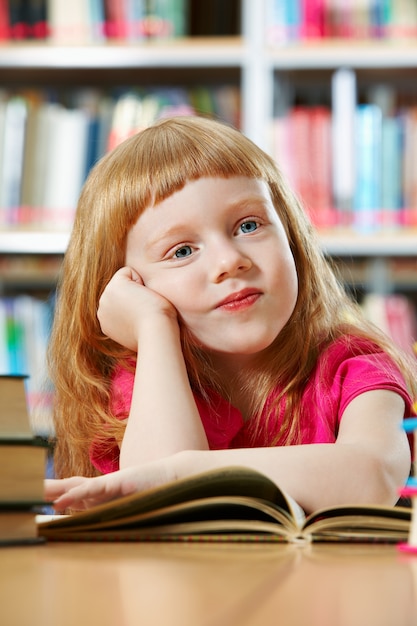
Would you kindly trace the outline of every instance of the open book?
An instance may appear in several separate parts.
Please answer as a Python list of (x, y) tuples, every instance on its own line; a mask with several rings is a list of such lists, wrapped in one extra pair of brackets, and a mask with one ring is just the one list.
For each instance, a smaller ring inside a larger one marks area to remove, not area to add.
[(51, 540), (64, 541), (191, 541), (280, 541), (285, 542), (308, 541), (363, 541), (398, 542), (407, 539), (411, 516), (409, 508), (368, 506), (339, 506), (320, 511), (306, 517), (296, 502), (261, 473), (243, 467), (230, 467), (207, 472), (173, 482), (163, 486), (117, 499), (82, 512), (45, 521), (39, 520), (38, 534)]

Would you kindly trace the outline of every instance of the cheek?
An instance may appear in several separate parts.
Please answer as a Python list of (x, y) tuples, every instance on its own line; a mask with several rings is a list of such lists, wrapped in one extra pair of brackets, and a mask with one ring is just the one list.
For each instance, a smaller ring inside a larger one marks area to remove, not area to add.
[(187, 295), (189, 291), (183, 281), (169, 273), (155, 275), (143, 276), (145, 286), (158, 293), (171, 302), (178, 311), (181, 312), (184, 303), (189, 299)]

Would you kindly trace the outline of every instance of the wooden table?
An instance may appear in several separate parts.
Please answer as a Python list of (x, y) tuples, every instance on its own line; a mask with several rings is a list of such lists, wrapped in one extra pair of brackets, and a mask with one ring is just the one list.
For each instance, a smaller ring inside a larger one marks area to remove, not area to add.
[(301, 626), (417, 626), (417, 558), (403, 555), (391, 546), (359, 545), (316, 545), (182, 544), (103, 544), (52, 543), (41, 546), (0, 548), (0, 626)]

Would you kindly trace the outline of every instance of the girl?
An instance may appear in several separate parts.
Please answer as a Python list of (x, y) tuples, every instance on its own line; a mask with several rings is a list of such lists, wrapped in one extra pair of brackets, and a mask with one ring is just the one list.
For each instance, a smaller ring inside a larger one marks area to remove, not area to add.
[(302, 207), (288, 188), (272, 159), (236, 130), (214, 121), (193, 116), (162, 120), (123, 143), (97, 163), (82, 191), (61, 278), (50, 348), (51, 376), (56, 389), (54, 413), (57, 442), (55, 466), (58, 477), (81, 476), (46, 483), (46, 496), (56, 499), (56, 509), (83, 508), (119, 495), (220, 466), (243, 465), (262, 471), (290, 493), (307, 512), (332, 504), (355, 502), (393, 504), (410, 471), (410, 452), (400, 421), (411, 412), (415, 368), (384, 336), (363, 319), (357, 306), (348, 299), (324, 258)]

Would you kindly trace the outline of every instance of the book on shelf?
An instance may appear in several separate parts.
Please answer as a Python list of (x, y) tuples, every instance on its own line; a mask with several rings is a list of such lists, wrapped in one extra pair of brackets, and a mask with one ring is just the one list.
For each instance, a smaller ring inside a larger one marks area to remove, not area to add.
[(5, 41), (9, 39), (10, 31), (9, 17), (8, 6), (8, 0), (0, 0), (0, 41)]
[(354, 72), (347, 68), (340, 68), (333, 73), (331, 83), (332, 125), (332, 154), (333, 176), (333, 196), (335, 205), (343, 214), (351, 209), (355, 190), (356, 169), (355, 164), (355, 116), (357, 96), (356, 77)]
[(417, 338), (417, 321), (416, 312), (411, 301), (407, 296), (400, 294), (389, 294), (367, 293), (360, 304), (365, 316), (391, 338), (394, 343), (406, 353), (413, 355), (413, 346)]
[(88, 0), (72, 0), (69, 2), (66, 0), (47, 0), (47, 15), (49, 34), (50, 39), (57, 43), (64, 43), (80, 44), (93, 40), (93, 30), (90, 19), (90, 4)]
[(410, 523), (410, 511), (405, 507), (391, 507), (356, 505), (331, 507), (306, 516), (299, 505), (272, 481), (259, 472), (243, 467), (226, 467), (172, 482), (160, 487), (122, 497), (82, 512), (43, 521), (42, 517), (38, 518), (39, 535), (50, 540), (65, 541), (191, 541), (267, 541), (290, 542), (315, 541), (347, 541), (398, 542), (407, 537)]
[(299, 40), (301, 32), (304, 32), (303, 23), (302, 7), (300, 1), (286, 0), (267, 0), (265, 11), (266, 37), (268, 43), (273, 44), (284, 44), (290, 41)]
[(278, 165), (288, 179), (292, 187), (302, 200), (313, 224), (319, 228), (328, 228), (334, 226), (337, 216), (333, 206), (332, 189), (332, 160), (331, 156), (332, 130), (331, 110), (324, 106), (314, 106), (298, 105), (291, 107), (274, 121), (274, 156)]
[(27, 108), (25, 99), (19, 96), (11, 96), (2, 111), (4, 114), (4, 121), (0, 123), (3, 137), (1, 149), (2, 150), (0, 180), (0, 207), (5, 213), (7, 221), (14, 223), (16, 211), (20, 205), (20, 195), (24, 155), (25, 128), (27, 113)]
[(314, 39), (321, 39), (324, 35), (324, 21), (326, 4), (326, 0), (301, 0), (301, 11), (302, 19), (300, 31), (300, 37), (307, 40)]
[(381, 208), (381, 151), (382, 113), (379, 107), (374, 104), (362, 104), (356, 107), (355, 134), (355, 156), (356, 180), (353, 207), (354, 213), (353, 222), (358, 231), (368, 232), (376, 228), (379, 224), (378, 214)]
[(47, 17), (47, 0), (7, 0), (4, 4), (6, 5), (8, 29), (6, 38), (14, 40), (37, 39), (44, 39), (48, 36)]
[[(28, 374), (25, 382), (26, 402), (30, 411), (31, 423), (38, 434), (51, 430), (44, 427), (50, 416), (50, 385), (48, 381), (46, 366), (46, 352), (54, 303), (53, 298), (47, 300), (23, 294), (17, 296), (0, 298), (0, 375), (16, 375), (17, 380), (22, 373)], [(13, 429), (9, 436), (16, 435)], [(27, 430), (26, 435), (31, 434)]]
[(87, 143), (89, 127), (87, 114), (81, 109), (68, 109), (60, 105), (56, 105), (50, 110), (49, 127), (47, 135), (48, 144), (46, 169), (48, 174), (46, 179), (45, 194), (43, 205), (46, 215), (46, 223), (52, 228), (65, 230), (71, 227), (73, 220), (80, 190), (85, 179), (85, 167), (87, 151)]
[(397, 116), (384, 116), (382, 120), (381, 139), (381, 190), (380, 195), (381, 199), (382, 221), (383, 225), (388, 227), (395, 226), (398, 222), (397, 215), (401, 212), (402, 202), (403, 159), (402, 157), (402, 143), (403, 139), (402, 135), (403, 131), (401, 118)]

